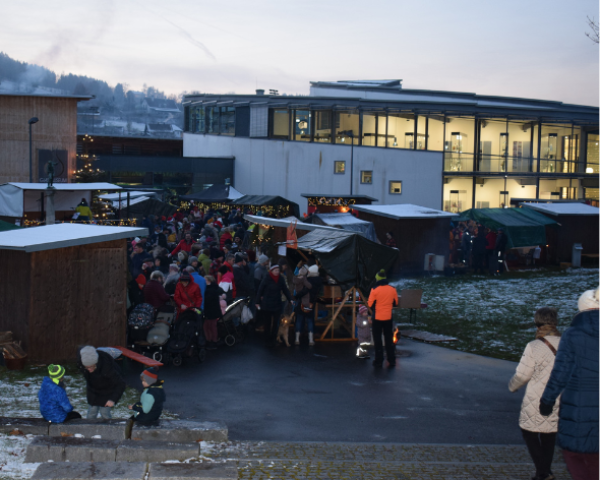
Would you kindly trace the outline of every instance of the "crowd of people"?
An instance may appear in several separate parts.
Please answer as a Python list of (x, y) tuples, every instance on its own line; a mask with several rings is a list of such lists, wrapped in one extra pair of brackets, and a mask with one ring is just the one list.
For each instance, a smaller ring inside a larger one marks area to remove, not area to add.
[(493, 276), (501, 274), (504, 270), (505, 255), (508, 244), (508, 239), (503, 228), (495, 230), (473, 222), (466, 222), (450, 228), (450, 257), (448, 262), (452, 265), (461, 264), (472, 269), (474, 273), (488, 274)]

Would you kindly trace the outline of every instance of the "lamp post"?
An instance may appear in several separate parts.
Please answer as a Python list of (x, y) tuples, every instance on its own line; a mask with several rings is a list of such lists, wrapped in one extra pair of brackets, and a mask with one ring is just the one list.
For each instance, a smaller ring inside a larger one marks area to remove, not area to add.
[(33, 175), (32, 148), (32, 125), (38, 122), (40, 120), (36, 117), (32, 117), (34, 118), (29, 119), (28, 123), (29, 125), (29, 168), (30, 172), (29, 173), (29, 182), (33, 184)]
[(347, 131), (343, 131), (339, 132), (339, 134), (345, 136), (349, 136), (351, 139), (351, 149), (350, 170), (350, 194), (352, 197), (353, 193), (353, 155), (354, 135), (353, 130), (345, 130)]

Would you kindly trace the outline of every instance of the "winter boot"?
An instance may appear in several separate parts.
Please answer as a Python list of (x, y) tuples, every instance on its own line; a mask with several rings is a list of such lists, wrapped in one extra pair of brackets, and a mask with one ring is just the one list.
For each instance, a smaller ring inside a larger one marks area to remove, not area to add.
[(314, 334), (311, 332), (309, 332), (309, 344), (310, 346), (314, 346), (315, 345), (314, 338)]
[(300, 343), (300, 332), (296, 332), (295, 335), (295, 345), (299, 345)]

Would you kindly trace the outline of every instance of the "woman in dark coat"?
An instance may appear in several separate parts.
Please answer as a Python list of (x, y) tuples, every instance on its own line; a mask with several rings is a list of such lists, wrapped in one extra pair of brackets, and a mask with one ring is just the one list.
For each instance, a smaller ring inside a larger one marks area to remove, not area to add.
[(598, 459), (599, 440), (599, 294), (597, 289), (585, 292), (579, 299), (579, 312), (574, 318), (570, 327), (564, 333), (557, 352), (553, 369), (540, 403), (540, 413), (545, 416), (550, 415), (557, 398), (562, 393), (559, 416), (558, 435), (558, 444), (562, 449), (569, 472), (574, 480), (599, 479)]
[(217, 322), (222, 316), (222, 312), (220, 304), (221, 296), (225, 294), (222, 288), (216, 283), (216, 279), (210, 275), (206, 275), (204, 278), (206, 282), (206, 286), (204, 298), (204, 324), (203, 326), (208, 349), (215, 349), (218, 338)]
[(263, 278), (258, 289), (256, 300), (257, 302), (256, 307), (261, 310), (265, 324), (265, 338), (266, 344), (270, 346), (275, 344), (282, 308), (282, 293), (291, 302), (292, 298), (288, 288), (284, 280), (280, 275), (280, 269), (278, 265), (272, 265), (268, 274)]

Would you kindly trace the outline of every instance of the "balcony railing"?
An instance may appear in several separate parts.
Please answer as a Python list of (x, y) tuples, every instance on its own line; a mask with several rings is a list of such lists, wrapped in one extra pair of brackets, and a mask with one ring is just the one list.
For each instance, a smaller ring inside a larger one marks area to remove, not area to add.
[[(487, 155), (480, 155), (468, 154), (446, 153), (444, 156), (444, 171), (449, 173), (468, 172), (497, 173), (532, 173), (537, 172), (537, 159), (518, 157), (506, 157)], [(583, 173), (585, 170), (583, 163), (575, 161), (540, 159), (540, 173)], [(475, 168), (477, 164), (477, 159), (479, 163), (477, 168)]]

